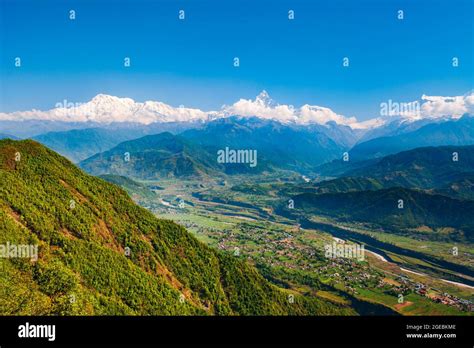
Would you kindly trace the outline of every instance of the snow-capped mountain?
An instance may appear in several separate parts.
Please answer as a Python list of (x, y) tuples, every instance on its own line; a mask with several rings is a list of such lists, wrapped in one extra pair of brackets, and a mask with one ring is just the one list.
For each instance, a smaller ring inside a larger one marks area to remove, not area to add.
[(282, 123), (308, 124), (325, 124), (331, 121), (341, 125), (355, 126), (357, 129), (357, 119), (354, 117), (347, 117), (338, 114), (329, 108), (325, 107), (306, 104), (296, 109), (293, 105), (279, 104), (272, 100), (267, 92), (264, 90), (253, 100), (241, 99), (229, 106), (224, 105), (220, 111), (215, 114), (221, 117), (235, 116), (250, 117), (256, 117), (278, 121)]
[(72, 103), (65, 100), (63, 102), (57, 103), (55, 108), (45, 111), (36, 110), (7, 113), (0, 113), (0, 120), (30, 120), (34, 119), (48, 121), (77, 122), (89, 122), (103, 124), (108, 124), (116, 122), (122, 122), (146, 124), (169, 122), (192, 122), (200, 120), (207, 121), (212, 114), (196, 109), (181, 107), (173, 107), (165, 103), (153, 101), (137, 102), (130, 98), (121, 98), (114, 96), (99, 94), (90, 101), (86, 103)]
[[(412, 122), (417, 122), (424, 119), (438, 119), (443, 117), (458, 118), (467, 113), (472, 113), (474, 109), (474, 92), (470, 92), (462, 96), (452, 97), (429, 96), (423, 95), (421, 99), (421, 103), (416, 112), (400, 112), (399, 114), (389, 111), (387, 115), (359, 122), (355, 116), (349, 117), (339, 114), (327, 107), (305, 104), (299, 107), (291, 105), (275, 103), (266, 91), (262, 91), (255, 99), (240, 99), (231, 105), (225, 105), (216, 111), (205, 111), (195, 108), (188, 108), (183, 106), (175, 107), (159, 101), (153, 101), (137, 102), (130, 98), (123, 98), (102, 94), (96, 96), (87, 103), (72, 103), (65, 100), (56, 104), (55, 108), (44, 111), (38, 110), (20, 111), (9, 113), (0, 113), (0, 121), (15, 121), (36, 120), (52, 122), (68, 122), (80, 123), (87, 122), (96, 124), (133, 123), (145, 125), (156, 123), (185, 122), (205, 122), (220, 118), (232, 116), (253, 117), (274, 120), (284, 124), (288, 123), (302, 125), (326, 125), (332, 122), (342, 126), (347, 126), (354, 130), (369, 130), (379, 128), (399, 119), (401, 123)], [(419, 101), (406, 104), (414, 105)]]

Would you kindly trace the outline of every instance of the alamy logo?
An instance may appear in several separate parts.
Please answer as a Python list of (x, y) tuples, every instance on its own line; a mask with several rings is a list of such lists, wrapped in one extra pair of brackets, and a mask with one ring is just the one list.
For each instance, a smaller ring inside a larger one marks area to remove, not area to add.
[(328, 258), (341, 258), (356, 259), (359, 261), (364, 261), (365, 257), (365, 249), (364, 245), (354, 244), (338, 243), (334, 242), (331, 244), (327, 244), (324, 246), (325, 250), (325, 256)]
[(8, 242), (5, 244), (0, 244), (0, 258), (29, 258), (33, 261), (38, 261), (38, 245), (21, 245), (11, 244)]
[(420, 117), (421, 113), (419, 101), (409, 102), (399, 102), (393, 101), (389, 98), (388, 102), (382, 102), (380, 105), (380, 116), (409, 116)]
[(250, 167), (255, 167), (257, 164), (257, 150), (236, 150), (230, 149), (227, 147), (223, 150), (217, 151), (217, 162), (223, 164), (234, 163), (249, 164)]
[[(56, 103), (54, 107), (57, 109), (63, 109), (63, 112), (67, 112), (67, 114), (72, 115), (80, 115), (83, 108), (90, 108), (90, 106), (85, 103), (67, 101), (69, 100), (65, 99), (63, 101)], [(88, 110), (93, 114), (94, 110)]]
[(29, 322), (25, 322), (27, 323), (18, 327), (19, 332), (18, 333), (18, 338), (46, 338), (50, 341), (55, 341), (55, 325), (39, 325), (29, 324)]

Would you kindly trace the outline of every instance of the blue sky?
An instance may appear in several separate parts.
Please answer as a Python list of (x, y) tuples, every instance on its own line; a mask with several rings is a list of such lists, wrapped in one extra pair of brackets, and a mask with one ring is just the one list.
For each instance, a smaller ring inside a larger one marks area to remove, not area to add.
[[(176, 106), (180, 104), (210, 110), (243, 98), (252, 98), (265, 88), (277, 102), (298, 106), (305, 103), (330, 107), (338, 113), (365, 120), (378, 113), (380, 103), (388, 100), (409, 101), (417, 99), (422, 95), (462, 95), (473, 88), (473, 2), (469, 0), (444, 1), (434, 0), (343, 0), (236, 0), (232, 1), (202, 0), (104, 0), (100, 1), (86, 0), (55, 1), (49, 0), (0, 0), (0, 112), (33, 109), (49, 109), (64, 99), (75, 102), (85, 102), (100, 92), (139, 100), (159, 100)], [(123, 57), (131, 57), (131, 68), (123, 68)], [(350, 57), (350, 68), (342, 68), (342, 57)], [(453, 68), (450, 61), (454, 56), (459, 58), (459, 68)], [(14, 57), (21, 57), (22, 68), (14, 68)], [(185, 10), (186, 19), (182, 21), (177, 18), (179, 9)], [(240, 57), (240, 68), (233, 67), (233, 57)], [(295, 20), (288, 20), (289, 9), (295, 10)], [(76, 20), (68, 18), (70, 9), (76, 10)], [(404, 20), (397, 20), (397, 12), (404, 10)]]

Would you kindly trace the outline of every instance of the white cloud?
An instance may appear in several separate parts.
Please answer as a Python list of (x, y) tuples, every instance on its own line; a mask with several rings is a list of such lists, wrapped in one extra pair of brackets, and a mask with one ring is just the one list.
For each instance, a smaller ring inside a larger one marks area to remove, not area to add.
[(328, 108), (324, 107), (316, 106), (312, 106), (305, 103), (298, 111), (298, 119), (299, 123), (305, 124), (316, 123), (320, 124), (324, 124), (330, 121), (336, 122), (337, 124), (348, 125), (356, 124), (358, 120), (354, 117), (347, 117), (338, 114)]
[(255, 116), (263, 118), (279, 120), (285, 122), (292, 121), (296, 121), (293, 107), (290, 105), (274, 105), (274, 102), (270, 99), (265, 98), (269, 95), (264, 91), (254, 100), (241, 99), (232, 105), (223, 107), (220, 113), (224, 116), (228, 116), (237, 115), (246, 117)]
[(206, 112), (196, 109), (181, 107), (173, 107), (162, 102), (148, 101), (141, 103), (129, 98), (122, 98), (100, 94), (87, 103), (73, 103), (66, 100), (57, 103), (55, 108), (47, 111), (42, 111), (36, 110), (20, 112), (6, 113), (0, 113), (0, 120), (29, 120), (33, 119), (72, 122), (94, 122), (101, 123), (124, 122), (132, 122), (146, 124), (157, 122), (175, 122), (188, 121), (207, 120), (209, 116)]
[(408, 122), (424, 119), (449, 118), (458, 119), (465, 113), (474, 114), (474, 92), (470, 92), (462, 96), (455, 96), (451, 97), (441, 96), (430, 96), (423, 94), (420, 99), (410, 102), (400, 102), (389, 100), (380, 104), (381, 111), (381, 115), (391, 117), (391, 116), (400, 117)]
[(314, 106), (306, 104), (299, 108), (295, 108), (291, 105), (284, 105), (277, 104), (271, 99), (266, 91), (262, 91), (254, 100), (241, 99), (230, 106), (224, 106), (221, 112), (223, 115), (256, 116), (262, 118), (277, 120), (283, 123), (293, 122), (300, 124), (310, 124), (314, 123), (321, 124), (325, 124), (328, 122), (333, 121), (339, 124), (349, 125), (358, 123), (355, 117), (348, 118), (335, 112), (328, 108), (319, 106)]
[[(6, 113), (0, 113), (0, 120), (49, 120), (53, 121), (110, 123), (115, 122), (132, 122), (144, 124), (149, 124), (157, 122), (175, 122), (206, 121), (212, 119), (231, 116), (256, 117), (275, 120), (284, 123), (311, 124), (325, 124), (331, 121), (357, 129), (375, 128), (382, 125), (386, 122), (386, 118), (376, 118), (359, 123), (355, 117), (349, 117), (339, 114), (326, 107), (310, 105), (306, 104), (298, 108), (288, 105), (275, 103), (270, 97), (266, 91), (262, 91), (254, 100), (241, 99), (229, 106), (224, 105), (219, 111), (204, 111), (199, 109), (180, 107), (174, 107), (164, 103), (154, 101), (136, 102), (132, 99), (99, 94), (87, 103), (72, 103), (65, 100), (57, 103), (53, 109), (45, 111), (35, 110)], [(471, 92), (463, 96), (449, 97), (423, 95), (419, 101), (404, 104), (421, 103), (418, 112), (403, 111), (398, 113), (404, 119), (411, 121), (423, 118), (449, 117), (458, 118), (467, 112), (474, 113), (474, 93)]]
[(458, 118), (467, 113), (474, 113), (474, 91), (462, 96), (447, 97), (441, 96), (431, 96), (423, 95), (421, 99), (424, 101), (421, 106), (421, 112), (423, 117), (433, 117), (433, 118), (446, 116), (450, 116), (454, 118)]

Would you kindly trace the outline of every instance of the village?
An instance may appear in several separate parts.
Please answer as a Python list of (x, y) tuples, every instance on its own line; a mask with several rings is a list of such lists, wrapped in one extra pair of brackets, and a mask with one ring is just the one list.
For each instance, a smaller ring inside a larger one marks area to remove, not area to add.
[[(416, 281), (405, 275), (393, 275), (393, 280), (389, 281), (386, 274), (373, 268), (358, 254), (353, 254), (357, 257), (327, 257), (327, 244), (318, 244), (310, 243), (301, 237), (302, 228), (298, 225), (284, 229), (280, 228), (269, 228), (269, 225), (255, 224), (250, 221), (230, 223), (224, 228), (206, 226), (181, 217), (182, 209), (177, 209), (172, 206), (148, 201), (146, 208), (157, 214), (165, 214), (176, 217), (176, 221), (198, 236), (205, 236), (212, 246), (218, 249), (246, 259), (272, 267), (280, 267), (290, 270), (315, 273), (322, 282), (356, 296), (363, 289), (374, 289), (398, 299), (400, 295), (405, 296), (411, 293), (424, 297), (435, 303), (439, 303), (446, 306), (454, 307), (463, 312), (474, 312), (474, 302), (467, 299), (460, 298), (441, 290)], [(336, 241), (341, 244), (341, 239)]]
[[(225, 250), (235, 254), (236, 246), (240, 252), (238, 256), (243, 255), (273, 267), (284, 267), (288, 269), (317, 272), (322, 281), (327, 280), (329, 284), (334, 286), (340, 284), (345, 291), (355, 295), (359, 294), (357, 289), (378, 289), (398, 299), (400, 294), (405, 295), (412, 293), (425, 297), (434, 302), (453, 307), (466, 312), (474, 312), (474, 303), (469, 300), (460, 298), (436, 288), (431, 288), (404, 275), (396, 276), (396, 282), (387, 282), (385, 274), (372, 268), (357, 255), (353, 258), (339, 257), (325, 258), (325, 249), (317, 249), (302, 243), (299, 239), (287, 232), (280, 232), (268, 231), (245, 224), (241, 224), (241, 233), (237, 233), (230, 229), (222, 231), (216, 229), (206, 230), (218, 238), (217, 247), (221, 250)], [(186, 228), (197, 227), (194, 223), (185, 224)], [(203, 233), (205, 229), (198, 227), (199, 231)]]

